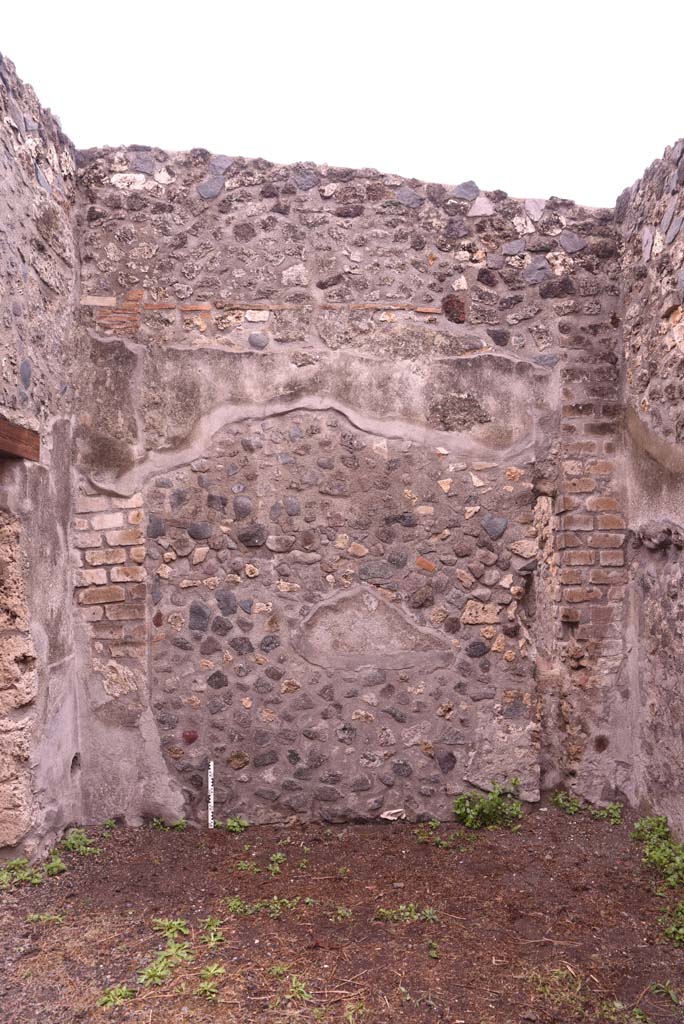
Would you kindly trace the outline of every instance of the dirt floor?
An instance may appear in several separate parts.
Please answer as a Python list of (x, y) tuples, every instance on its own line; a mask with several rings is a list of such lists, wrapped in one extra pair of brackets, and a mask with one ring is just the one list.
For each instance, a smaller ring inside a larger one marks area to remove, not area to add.
[[(570, 817), (553, 807), (526, 816), (519, 831), (470, 832), (447, 824), (434, 828), (403, 823), (344, 826), (249, 827), (243, 832), (115, 828), (90, 831), (101, 852), (88, 856), (59, 851), (69, 870), (38, 885), (25, 884), (0, 893), (0, 1020), (2, 1024), (86, 1022), (235, 1022), (240, 1024), (422, 1022), (454, 1024), (600, 1024), (667, 1024), (684, 1021), (684, 951), (663, 940), (658, 917), (682, 892), (657, 896), (660, 882), (641, 862), (642, 849), (630, 839), (632, 819), (617, 826), (582, 815)], [(123, 985), (132, 993), (120, 1006), (98, 1007), (104, 991)], [(142, 985), (139, 976), (166, 946), (169, 953)]]

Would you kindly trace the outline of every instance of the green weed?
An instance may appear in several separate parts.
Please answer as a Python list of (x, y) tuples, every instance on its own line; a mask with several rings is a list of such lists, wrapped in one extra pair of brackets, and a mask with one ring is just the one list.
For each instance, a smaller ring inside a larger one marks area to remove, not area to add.
[(473, 829), (504, 827), (514, 829), (518, 827), (517, 823), (523, 816), (522, 804), (516, 797), (520, 780), (513, 778), (506, 789), (502, 784), (495, 784), (491, 793), (485, 796), (472, 792), (462, 794), (455, 799), (453, 807), (454, 815), (466, 828)]
[(93, 841), (87, 834), (85, 830), (79, 827), (74, 827), (69, 830), (61, 845), (66, 850), (84, 856), (100, 854), (100, 850), (95, 846)]
[(153, 930), (161, 933), (168, 939), (174, 939), (182, 935), (189, 935), (189, 929), (188, 922), (183, 919), (154, 918), (152, 922)]
[(109, 1007), (117, 1007), (122, 1005), (125, 1000), (133, 998), (137, 992), (125, 985), (111, 987), (106, 989), (101, 997), (98, 1001), (98, 1006)]
[(684, 947), (684, 902), (680, 902), (675, 905), (666, 909), (661, 918), (661, 923), (663, 926), (663, 936), (678, 947)]
[(643, 862), (658, 871), (668, 886), (673, 888), (684, 884), (684, 846), (673, 839), (666, 817), (662, 816), (645, 817), (637, 822), (631, 838), (644, 844)]

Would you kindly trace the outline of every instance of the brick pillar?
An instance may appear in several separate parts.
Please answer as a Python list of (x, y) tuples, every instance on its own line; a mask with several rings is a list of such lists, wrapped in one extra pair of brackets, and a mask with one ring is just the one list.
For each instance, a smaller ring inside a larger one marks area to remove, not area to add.
[(555, 509), (556, 516), (555, 553), (557, 584), (554, 596), (557, 609), (556, 641), (558, 653), (565, 666), (563, 699), (565, 772), (575, 776), (592, 739), (594, 752), (602, 750), (598, 724), (603, 717), (625, 653), (624, 635), (626, 582), (625, 553), (626, 528), (624, 488), (620, 469), (623, 410), (621, 395), (621, 366), (616, 343), (620, 336), (606, 324), (593, 331), (578, 331), (564, 338), (565, 362), (561, 372), (561, 474)]
[(73, 538), (76, 551), (75, 588), (77, 612), (85, 623), (90, 637), (93, 670), (113, 678), (110, 688), (120, 688), (122, 679), (134, 680), (143, 670), (147, 653), (145, 542), (143, 498), (139, 493), (129, 498), (121, 498), (99, 495), (77, 497)]

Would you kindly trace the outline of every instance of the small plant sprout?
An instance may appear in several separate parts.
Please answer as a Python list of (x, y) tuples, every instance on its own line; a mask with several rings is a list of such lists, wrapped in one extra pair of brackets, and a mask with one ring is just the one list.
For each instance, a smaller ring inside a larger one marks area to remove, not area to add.
[(221, 965), (217, 963), (213, 963), (202, 969), (200, 976), (202, 980), (213, 980), (225, 974), (225, 968)]
[(157, 959), (147, 967), (141, 970), (138, 975), (138, 982), (142, 987), (161, 986), (167, 980), (171, 973), (170, 967), (166, 961), (162, 959)]
[(340, 923), (352, 919), (353, 914), (351, 909), (343, 906), (338, 906), (330, 916), (329, 920), (334, 923)]
[(58, 924), (63, 922), (63, 915), (59, 914), (43, 913), (35, 913), (33, 914), (29, 914), (26, 919), (28, 923), (51, 924), (51, 923)]
[(676, 991), (668, 980), (664, 984), (660, 983), (655, 983), (650, 986), (650, 992), (655, 995), (661, 995), (669, 999), (672, 1005), (679, 1007), (684, 1005), (684, 994)]
[(160, 831), (164, 831), (168, 829), (167, 825), (163, 818), (159, 817), (155, 817), (152, 821), (152, 827), (156, 830)]
[(434, 941), (430, 940), (428, 943), (428, 954), (431, 959), (438, 960), (440, 957), (440, 949), (438, 944)]
[(285, 998), (289, 1001), (309, 1002), (314, 998), (307, 988), (304, 981), (297, 975), (293, 975), (289, 977), (290, 986)]
[(218, 997), (218, 987), (216, 982), (206, 980), (201, 982), (195, 991), (195, 995), (210, 1001), (215, 1001)]
[(9, 861), (5, 864), (4, 868), (0, 869), (0, 890), (7, 889), (17, 885), (25, 884), (40, 885), (44, 877), (40, 869), (32, 867), (26, 858), (16, 858)]
[(125, 985), (108, 987), (104, 992), (98, 1002), (99, 1006), (111, 1008), (121, 1006), (125, 1000), (132, 999), (137, 994), (134, 990)]
[(287, 964), (276, 964), (268, 969), (268, 973), (275, 978), (281, 978), (285, 977), (291, 968), (291, 965)]
[(83, 858), (100, 852), (88, 835), (85, 828), (70, 828), (65, 838), (61, 842), (62, 849), (68, 850), (71, 853), (79, 853)]
[(643, 818), (637, 822), (631, 838), (644, 844), (644, 863), (656, 869), (669, 887), (675, 888), (684, 884), (684, 845), (673, 839), (666, 817), (660, 816)]
[(413, 903), (401, 904), (396, 908), (378, 908), (375, 915), (376, 920), (393, 923), (408, 923), (418, 921), (425, 921), (431, 923), (439, 923), (439, 917), (437, 913), (433, 908), (429, 907), (420, 910), (417, 905)]
[(67, 866), (61, 858), (56, 853), (52, 853), (45, 865), (45, 874), (50, 877), (54, 877), (67, 871)]
[(494, 784), (491, 793), (485, 796), (472, 792), (462, 794), (455, 799), (453, 807), (454, 815), (466, 828), (473, 829), (505, 827), (515, 830), (519, 827), (518, 823), (523, 815), (522, 804), (516, 797), (520, 783), (519, 779), (514, 777), (506, 787), (500, 784)]
[(286, 855), (280, 852), (271, 854), (266, 869), (272, 877), (281, 874), (281, 867), (286, 861)]
[(176, 966), (181, 963), (188, 963), (194, 961), (195, 958), (188, 942), (178, 942), (173, 939), (169, 939), (166, 947), (159, 955), (160, 959), (163, 958), (170, 966)]
[(99, 854), (100, 850), (94, 845), (93, 841), (82, 828), (71, 828), (62, 842), (62, 847), (69, 852), (74, 852), (82, 856), (95, 855)]
[(554, 806), (569, 816), (574, 816), (581, 812), (583, 808), (582, 801), (572, 794), (560, 790), (552, 794), (551, 801)]
[(260, 872), (261, 870), (258, 866), (254, 861), (240, 860), (236, 866), (238, 871), (245, 872), (255, 874)]
[(184, 831), (187, 829), (188, 825), (187, 821), (184, 819), (180, 819), (171, 826), (173, 830), (180, 831)]
[(174, 939), (180, 936), (189, 935), (189, 929), (188, 922), (183, 919), (154, 918), (152, 922), (153, 930), (161, 933), (168, 939)]
[(222, 929), (223, 922), (219, 918), (209, 917), (202, 922), (202, 926), (205, 933), (201, 940), (212, 950), (225, 941), (224, 935)]
[(248, 822), (240, 816), (236, 816), (234, 817), (229, 817), (225, 822), (223, 827), (228, 831), (234, 833), (242, 833), (248, 828)]
[(661, 923), (663, 926), (663, 934), (666, 939), (678, 947), (684, 947), (684, 902), (680, 902), (665, 911), (661, 917)]
[(622, 805), (617, 802), (607, 804), (604, 808), (594, 808), (590, 809), (590, 814), (593, 819), (607, 821), (612, 825), (619, 825), (622, 821)]

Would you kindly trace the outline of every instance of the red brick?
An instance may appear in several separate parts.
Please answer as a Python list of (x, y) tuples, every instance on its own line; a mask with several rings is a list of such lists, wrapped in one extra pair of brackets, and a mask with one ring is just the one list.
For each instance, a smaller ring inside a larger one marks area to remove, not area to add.
[(608, 591), (608, 601), (620, 602), (624, 600), (626, 592), (626, 587), (622, 586), (611, 586)]
[(612, 569), (596, 567), (589, 570), (589, 579), (591, 583), (602, 584), (620, 584), (627, 583), (627, 574), (625, 570), (617, 569)]
[(616, 512), (620, 509), (616, 498), (607, 496), (591, 496), (586, 499), (586, 506), (587, 510), (595, 512)]
[(585, 549), (568, 549), (561, 552), (561, 561), (563, 565), (572, 566), (582, 566), (593, 565), (596, 560), (596, 552)]
[(80, 591), (78, 600), (80, 604), (90, 605), (95, 604), (107, 604), (113, 602), (121, 602), (125, 600), (125, 592), (121, 586), (101, 586), (91, 587)]
[(626, 521), (622, 515), (611, 513), (598, 514), (596, 523), (597, 529), (616, 530), (622, 530), (626, 529)]
[(615, 433), (616, 429), (616, 424), (609, 421), (590, 421), (584, 423), (584, 429), (585, 433), (598, 436), (602, 436)]
[(594, 529), (594, 519), (592, 515), (584, 513), (567, 513), (563, 521), (563, 528), (574, 531), (585, 531)]
[(599, 556), (601, 566), (623, 566), (625, 561), (625, 556), (623, 550), (606, 550), (600, 552)]
[(598, 532), (589, 538), (589, 546), (594, 548), (615, 549), (622, 547), (625, 539), (625, 535), (621, 533)]
[(584, 574), (581, 570), (572, 568), (563, 568), (559, 574), (559, 580), (564, 585), (578, 585), (582, 583), (584, 579)]
[(571, 496), (563, 494), (556, 497), (554, 505), (554, 510), (556, 514), (561, 514), (565, 512), (573, 511), (580, 507), (580, 500)]
[(106, 614), (108, 619), (113, 620), (132, 620), (145, 618), (145, 604), (141, 602), (135, 603), (127, 603), (106, 605)]
[(592, 455), (597, 452), (597, 443), (594, 441), (583, 441), (579, 442), (564, 442), (561, 447), (562, 454), (564, 458), (574, 458)]
[(560, 621), (568, 623), (575, 623), (579, 622), (580, 614), (577, 608), (563, 607), (560, 610)]
[(587, 472), (597, 476), (612, 476), (615, 470), (615, 466), (613, 462), (606, 460), (600, 460), (596, 459), (588, 462), (586, 466)]
[(576, 534), (562, 531), (556, 534), (556, 549), (561, 550), (567, 548), (578, 547), (582, 545), (582, 541)]
[(108, 531), (106, 534), (107, 543), (112, 546), (127, 546), (138, 545), (144, 543), (144, 536), (143, 531), (135, 527), (124, 528), (124, 529)]
[(144, 567), (140, 566), (114, 566), (111, 571), (111, 578), (112, 582), (117, 583), (140, 582), (144, 581), (146, 571)]
[(563, 488), (567, 493), (575, 494), (590, 493), (595, 490), (596, 484), (594, 478), (587, 476), (584, 476), (565, 480)]
[(110, 549), (112, 548), (103, 548), (101, 549), (86, 550), (85, 557), (87, 563), (92, 566), (109, 565), (125, 562), (125, 551), (120, 548)]
[(580, 417), (589, 416), (594, 414), (594, 407), (593, 403), (578, 403), (574, 404), (563, 404), (561, 411), (561, 415), (565, 417)]
[(573, 603), (598, 600), (603, 596), (602, 591), (594, 587), (582, 586), (576, 587), (568, 587), (564, 589), (563, 596), (564, 600)]

